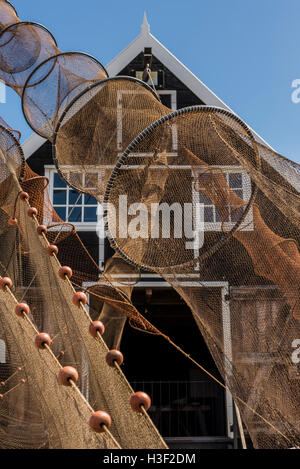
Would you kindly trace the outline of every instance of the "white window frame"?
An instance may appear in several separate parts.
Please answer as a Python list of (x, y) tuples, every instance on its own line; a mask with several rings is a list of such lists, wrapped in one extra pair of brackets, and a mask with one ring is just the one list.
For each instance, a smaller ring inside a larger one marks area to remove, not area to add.
[[(45, 175), (48, 179), (49, 180), (49, 184), (46, 189), (47, 191), (48, 189), (51, 202), (54, 206), (53, 202), (54, 184), (53, 185), (54, 180), (54, 176), (57, 172), (56, 166), (52, 165), (48, 165), (46, 166), (45, 167)], [(67, 223), (73, 224), (77, 231), (96, 231), (97, 227), (98, 221), (92, 222), (85, 222), (83, 221), (79, 222), (75, 222), (71, 221)], [(97, 203), (96, 213), (98, 214), (99, 208), (99, 203)], [(66, 205), (67, 208), (72, 207), (72, 203), (70, 206), (67, 202)], [(67, 184), (67, 191), (72, 190)], [(85, 205), (84, 205), (84, 207), (89, 207)], [(95, 170), (95, 172), (97, 171), (99, 170)], [(81, 206), (79, 205), (79, 207), (83, 207)]]
[[(250, 201), (251, 195), (251, 180), (249, 176), (241, 166), (225, 166), (215, 165), (211, 168), (217, 168), (226, 174), (226, 178), (230, 173), (235, 174), (242, 174), (242, 181), (243, 199), (246, 203)], [(238, 231), (253, 231), (253, 211), (252, 206), (240, 226), (239, 225)], [(205, 231), (218, 232), (222, 231), (222, 221), (204, 222), (204, 227)], [(196, 191), (193, 184), (193, 201), (201, 204), (199, 191)], [(231, 222), (226, 222), (226, 228), (229, 230), (233, 228), (237, 223), (233, 221)], [(194, 175), (203, 171), (206, 167), (201, 168), (199, 165), (199, 169), (193, 168)], [(211, 204), (214, 210), (214, 216), (215, 214), (215, 208), (213, 204)]]
[(171, 97), (171, 109), (175, 111), (176, 109), (177, 111), (177, 91), (175, 90), (156, 90), (157, 94), (160, 95), (170, 95)]
[[(120, 153), (119, 154), (120, 157), (124, 150), (122, 138), (123, 138), (123, 131), (122, 120), (123, 116), (122, 105), (122, 96), (127, 94), (138, 94), (135, 90), (118, 90), (117, 93), (117, 133), (116, 137), (117, 141), (117, 149)], [(171, 109), (176, 111), (177, 107), (177, 90), (156, 90), (157, 94), (162, 95), (171, 95)], [(172, 150), (176, 151), (178, 148), (178, 140), (177, 125), (172, 123), (172, 138), (173, 136)], [(143, 90), (139, 93), (143, 95)]]

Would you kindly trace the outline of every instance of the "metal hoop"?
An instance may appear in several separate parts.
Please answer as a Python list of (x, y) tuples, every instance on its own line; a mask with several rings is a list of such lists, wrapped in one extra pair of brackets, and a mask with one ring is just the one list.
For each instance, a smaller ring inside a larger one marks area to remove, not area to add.
[(0, 125), (0, 131), (2, 130), (6, 132), (13, 140), (17, 147), (21, 157), (22, 162), (21, 165), (20, 175), (18, 181), (21, 182), (22, 182), (25, 174), (25, 158), (23, 150), (19, 142), (16, 138), (11, 131), (1, 124)]
[(54, 63), (49, 72), (39, 81), (29, 87), (33, 87), (39, 84), (47, 78), (52, 72), (55, 66), (56, 59), (61, 56), (66, 55), (81, 55), (89, 58), (93, 60), (96, 64), (100, 66), (100, 67), (108, 77), (108, 73), (106, 69), (102, 63), (91, 55), (83, 52), (78, 52), (72, 51), (70, 52), (61, 52), (53, 56), (49, 57), (40, 63), (30, 74), (26, 80), (22, 92), (21, 100), (21, 104), (23, 115), (27, 123), (33, 131), (39, 135), (43, 138), (45, 138), (45, 136), (41, 134), (35, 129), (32, 126), (29, 120), (25, 111), (24, 104), (24, 100), (26, 89), (27, 91), (29, 81), (39, 68), (40, 68), (49, 61), (49, 62), (54, 58)]
[(52, 157), (58, 173), (61, 178), (65, 181), (68, 186), (80, 193), (87, 194), (87, 192), (80, 190), (75, 186), (68, 181), (65, 177), (60, 170), (59, 163), (56, 157), (56, 144), (57, 136), (61, 126), (63, 120), (65, 116), (69, 110), (83, 95), (91, 90), (98, 85), (103, 84), (109, 81), (113, 81), (124, 80), (130, 81), (138, 83), (142, 85), (153, 94), (154, 97), (159, 101), (158, 97), (154, 91), (149, 85), (142, 81), (134, 77), (126, 76), (113, 76), (115, 77), (110, 77), (100, 81), (94, 83), (89, 86), (77, 95), (69, 104), (64, 111), (60, 117), (53, 135), (52, 150)]
[(18, 14), (15, 8), (8, 0), (4, 0), (5, 4), (6, 3), (12, 8), (18, 18)]
[(257, 159), (257, 166), (260, 167), (260, 157), (256, 147), (256, 143), (251, 131), (245, 123), (236, 115), (222, 108), (202, 105), (197, 105), (184, 108), (175, 111), (163, 117), (152, 124), (139, 134), (126, 149), (119, 159), (114, 169), (111, 174), (107, 185), (103, 203), (104, 207), (103, 217), (105, 224), (105, 230), (112, 248), (120, 254), (125, 260), (133, 265), (151, 272), (158, 272), (162, 271), (166, 268), (173, 269), (196, 265), (199, 261), (203, 261), (222, 247), (232, 236), (236, 232), (248, 213), (255, 200), (258, 190), (256, 185), (252, 180), (253, 190), (250, 199), (242, 216), (230, 231), (226, 234), (207, 251), (201, 256), (191, 261), (185, 262), (181, 264), (162, 267), (152, 267), (132, 260), (119, 246), (112, 234), (109, 228), (107, 206), (109, 200), (110, 192), (116, 177), (119, 173), (120, 168), (125, 162), (132, 150), (148, 135), (157, 127), (177, 116), (194, 112), (218, 112), (231, 118), (240, 124), (246, 132), (251, 141), (255, 144), (255, 151)]

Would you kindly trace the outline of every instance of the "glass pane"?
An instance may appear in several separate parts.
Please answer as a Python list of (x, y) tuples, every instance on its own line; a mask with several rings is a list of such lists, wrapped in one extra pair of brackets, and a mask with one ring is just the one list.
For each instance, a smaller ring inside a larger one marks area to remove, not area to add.
[(69, 193), (69, 205), (74, 205), (76, 202), (76, 205), (81, 205), (82, 203), (82, 193), (79, 197), (79, 193), (78, 192), (74, 190), (70, 190)]
[(242, 199), (243, 199), (243, 191), (241, 190), (234, 190), (234, 191), (238, 196), (239, 197)]
[(53, 195), (53, 204), (56, 205), (65, 205), (66, 203), (66, 195), (67, 191), (65, 190), (54, 190)]
[(232, 188), (242, 188), (242, 174), (240, 173), (229, 173), (229, 186)]
[(215, 212), (215, 216), (216, 222), (221, 222), (221, 218), (218, 211), (216, 209)]
[(84, 221), (87, 222), (97, 222), (97, 207), (85, 207), (84, 210)]
[(213, 222), (214, 220), (213, 207), (204, 207), (204, 221), (207, 222)]
[(81, 222), (82, 207), (70, 207), (68, 211), (69, 215), (68, 221), (73, 222)]
[(71, 171), (69, 177), (69, 182), (75, 186), (81, 188), (82, 186), (82, 174), (77, 172), (78, 171)]
[(199, 195), (199, 199), (200, 203), (202, 203), (206, 205), (213, 205), (210, 199), (200, 192)]
[(97, 187), (98, 179), (98, 173), (92, 172), (94, 173), (88, 173), (86, 174), (85, 187), (88, 188), (93, 188)]
[(59, 173), (55, 173), (54, 176), (54, 187), (56, 187), (61, 188), (66, 187), (66, 183), (62, 180), (58, 174)]
[(60, 218), (65, 221), (66, 217), (66, 207), (54, 207), (55, 210)]
[(87, 193), (84, 197), (84, 204), (87, 205), (97, 205), (97, 200), (93, 197), (91, 195), (87, 195)]
[(244, 209), (242, 206), (241, 208), (234, 210), (236, 211), (231, 211), (231, 221), (236, 223), (237, 222), (239, 221), (243, 214), (244, 210)]
[(161, 102), (163, 105), (169, 108), (171, 108), (171, 95), (169, 94), (159, 94)]

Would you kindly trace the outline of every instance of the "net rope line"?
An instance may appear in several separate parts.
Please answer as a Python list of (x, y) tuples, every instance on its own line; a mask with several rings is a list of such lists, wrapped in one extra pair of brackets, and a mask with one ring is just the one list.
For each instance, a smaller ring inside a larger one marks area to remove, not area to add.
[[(165, 448), (167, 447), (164, 442), (153, 423), (146, 411), (144, 415), (147, 420), (148, 424), (150, 424), (154, 431), (156, 432)], [(123, 381), (125, 382), (130, 392), (133, 393), (133, 390), (125, 376), (122, 372), (120, 367), (119, 367), (117, 363), (115, 365), (119, 372), (120, 376), (122, 376)], [(81, 302), (80, 306), (86, 317), (89, 319), (90, 323), (92, 323), (92, 321), (86, 309), (82, 303)], [(66, 280), (69, 285), (72, 289), (73, 293), (75, 290), (72, 285), (72, 282), (67, 278)], [(49, 242), (45, 234), (42, 235), (46, 244), (49, 245)], [(55, 260), (57, 261), (57, 265), (60, 267), (61, 265), (58, 260), (56, 255), (54, 255)], [(100, 334), (98, 332), (98, 340), (103, 340)], [(38, 220), (34, 217), (37, 224), (38, 224)], [(83, 287), (78, 287), (81, 288)]]
[[(32, 284), (35, 280), (38, 274), (37, 272), (36, 272), (33, 277), (29, 284), (24, 292), (23, 296), (21, 300), (21, 302), (26, 295)], [(68, 215), (68, 217), (71, 215), (77, 204), (81, 196), (79, 193), (74, 205), (70, 211)], [(65, 225), (66, 224), (62, 223), (58, 233), (55, 238), (54, 241), (54, 245), (57, 240), (62, 230)], [(19, 198), (16, 198), (16, 203), (18, 199)], [(68, 221), (65, 222), (68, 223)], [(29, 181), (28, 179), (27, 181)]]
[[(151, 420), (147, 413), (147, 417), (145, 417), (145, 421), (146, 421), (148, 426), (151, 427), (152, 431), (155, 431), (156, 434), (159, 439), (162, 446), (166, 448), (166, 446), (156, 429), (155, 429)], [(42, 238), (46, 246), (49, 246), (49, 243), (44, 233), (43, 232), (42, 237), (38, 238), (38, 239), (42, 241)], [(33, 219), (34, 221), (36, 226), (38, 226), (39, 221), (38, 220), (34, 215)], [(122, 380), (124, 375), (118, 369), (118, 374), (121, 378)], [(84, 307), (83, 309), (84, 311), (89, 320), (89, 325), (91, 322), (91, 320), (87, 314), (87, 313)], [(57, 258), (56, 260), (57, 266), (61, 266)], [(72, 292), (76, 291), (73, 288), (71, 284), (70, 285)], [(27, 205), (29, 208), (29, 203), (26, 199)], [(102, 337), (100, 340), (102, 341)]]
[[(94, 412), (92, 408), (88, 402), (82, 394), (76, 384), (71, 380), (71, 385), (73, 389), (77, 394), (84, 404), (92, 413)], [(52, 360), (56, 363), (58, 370), (62, 368), (60, 363), (55, 356), (49, 346), (45, 345), (45, 348)], [(24, 314), (20, 321), (24, 320), (28, 323), (30, 327), (36, 335), (39, 332), (28, 316)], [(109, 437), (113, 442), (116, 447), (120, 448), (120, 445), (116, 441), (107, 427), (105, 426), (104, 430)], [(13, 301), (16, 305), (19, 303), (15, 296), (7, 285), (4, 290), (9, 294)], [(33, 215), (33, 221), (37, 227), (39, 223), (36, 217)], [(47, 239), (43, 233), (45, 245), (49, 247), (49, 243)], [(16, 386), (10, 389), (6, 394), (7, 394), (17, 387)], [(28, 208), (30, 208), (30, 203), (26, 200)], [(60, 266), (58, 259), (57, 261), (58, 265)]]
[[(86, 407), (93, 413), (94, 411), (79, 389), (74, 382), (70, 379), (71, 386), (78, 396), (83, 402)], [(58, 370), (62, 368), (60, 363), (55, 356), (49, 346), (45, 344), (45, 348), (51, 358), (56, 364)], [(25, 320), (36, 334), (40, 333), (39, 332), (34, 325), (28, 316), (25, 314), (21, 320)], [(104, 426), (105, 431), (109, 437), (114, 443), (117, 447), (121, 449), (120, 445), (117, 442), (106, 426)], [(15, 296), (12, 292), (10, 288), (6, 286), (5, 290), (11, 297), (13, 301), (16, 305), (19, 303)], [(13, 388), (6, 393), (7, 394), (18, 386), (18, 385), (14, 388)]]
[[(153, 429), (155, 428), (153, 424), (147, 413), (145, 413), (146, 418), (149, 423), (151, 421), (151, 425)], [(91, 321), (85, 309), (81, 303), (81, 307), (86, 316), (89, 318), (90, 322), (92, 322)], [(49, 243), (45, 235), (43, 235), (44, 241), (46, 245), (49, 245)], [(34, 218), (33, 216), (36, 226), (38, 226), (38, 221), (35, 216)], [(56, 259), (57, 265), (60, 266), (60, 264), (57, 258)], [(119, 373), (122, 377), (124, 376), (120, 370), (119, 368)], [(75, 291), (70, 282), (70, 285), (72, 289), (72, 291), (76, 292)], [(100, 340), (102, 340), (101, 336), (98, 334), (98, 338), (100, 337)], [(155, 430), (158, 436), (159, 435), (156, 429)], [(126, 380), (124, 381), (128, 384)], [(132, 391), (132, 388), (129, 389)], [(160, 436), (161, 441), (163, 441), (161, 438)], [(28, 205), (29, 207), (29, 202)], [(165, 444), (164, 445), (166, 448)]]
[[(219, 380), (202, 365), (189, 354), (186, 352), (169, 337), (154, 326), (139, 312), (138, 313), (144, 320), (148, 322), (155, 331), (153, 332), (140, 328), (137, 326), (131, 326), (142, 332), (148, 333), (152, 333), (157, 334), (164, 338), (167, 342), (183, 355), (214, 381), (224, 389), (231, 392), (231, 389)], [(250, 411), (261, 419), (269, 426), (272, 428), (290, 443), (292, 441), (285, 435), (276, 427), (259, 413), (253, 408), (247, 404), (247, 403), (237, 396), (233, 399), (237, 399), (243, 406), (247, 407)], [(99, 295), (83, 287), (81, 288), (85, 291), (95, 297), (102, 299)], [(73, 282), (72, 282), (76, 287), (80, 286)], [(131, 387), (129, 383), (128, 384), (131, 390)], [(203, 283), (202, 286), (206, 286)], [(207, 304), (207, 306), (211, 306)]]
[[(106, 282), (117, 292), (121, 299), (120, 300), (112, 299), (111, 300), (120, 304), (121, 305), (125, 301), (129, 305), (131, 305), (130, 301), (123, 291), (113, 285), (111, 281), (99, 267), (98, 265), (91, 255), (87, 250), (80, 239), (77, 235), (76, 230), (75, 232), (76, 238), (80, 244), (80, 248), (82, 248), (89, 259), (101, 276), (104, 281)], [(74, 226), (68, 222), (63, 221), (61, 218), (58, 224), (59, 226), (58, 234), (55, 237), (53, 243), (56, 242), (59, 235), (63, 230), (66, 225)], [(50, 201), (47, 196), (48, 204), (48, 211), (52, 212), (54, 217), (58, 219), (60, 218), (56, 213)], [(37, 178), (33, 177), (34, 178), (26, 179), (26, 184), (32, 182)], [(70, 214), (74, 210), (75, 206), (71, 208)], [(40, 208), (38, 205), (38, 211), (42, 210), (42, 205)], [(81, 196), (80, 193), (76, 201), (77, 202)]]
[[(167, 449), (167, 446), (156, 428), (149, 416), (148, 413), (143, 411), (143, 415), (147, 422), (155, 432), (159, 438), (163, 446)], [(129, 391), (133, 393), (133, 390), (131, 386), (123, 373), (117, 363), (115, 363), (115, 368), (117, 369), (119, 374), (126, 385), (128, 387)], [(91, 318), (82, 302), (80, 302), (80, 308), (88, 320), (92, 324)], [(73, 293), (75, 293), (75, 290), (69, 278), (67, 276), (66, 281)], [(49, 246), (50, 244), (45, 234), (43, 232), (42, 237), (46, 246)], [(61, 265), (55, 253), (54, 253), (53, 257), (60, 269)], [(101, 335), (97, 331), (97, 337), (99, 341), (101, 341), (106, 345), (103, 341)], [(35, 215), (33, 217), (37, 227), (39, 223)], [(74, 385), (80, 394), (82, 393), (80, 391), (77, 387), (74, 382)], [(30, 203), (26, 200), (28, 207), (30, 207)], [(52, 354), (58, 363), (59, 363), (54, 355)], [(85, 401), (87, 402), (85, 398), (82, 396)], [(108, 348), (106, 347), (106, 348), (108, 352)]]
[[(165, 337), (168, 341), (180, 351), (187, 357), (191, 359), (191, 357), (187, 354), (175, 344), (166, 336), (158, 331), (155, 333), (158, 333)], [(95, 294), (96, 293), (91, 292), (79, 285), (72, 281), (73, 285), (74, 285), (77, 287), (82, 289), (88, 293), (93, 294), (91, 295), (99, 297), (100, 296)], [(212, 377), (205, 369), (198, 364), (198, 366), (210, 376)], [(130, 385), (126, 379), (126, 382), (130, 390), (132, 391), (132, 389)], [(220, 384), (220, 382), (215, 378), (214, 378), (216, 381), (217, 382)], [(44, 239), (46, 239), (45, 235), (43, 235)], [(36, 223), (38, 224), (38, 222), (36, 219)], [(142, 330), (144, 329), (139, 329)], [(140, 313), (139, 314), (140, 316)]]

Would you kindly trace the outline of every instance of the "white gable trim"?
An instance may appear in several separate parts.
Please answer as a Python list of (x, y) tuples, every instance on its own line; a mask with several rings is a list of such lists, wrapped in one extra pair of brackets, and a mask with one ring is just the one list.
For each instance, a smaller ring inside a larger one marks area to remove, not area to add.
[(37, 134), (34, 133), (21, 145), (24, 153), (24, 156), (26, 160), (42, 146), (47, 140), (43, 138)]

